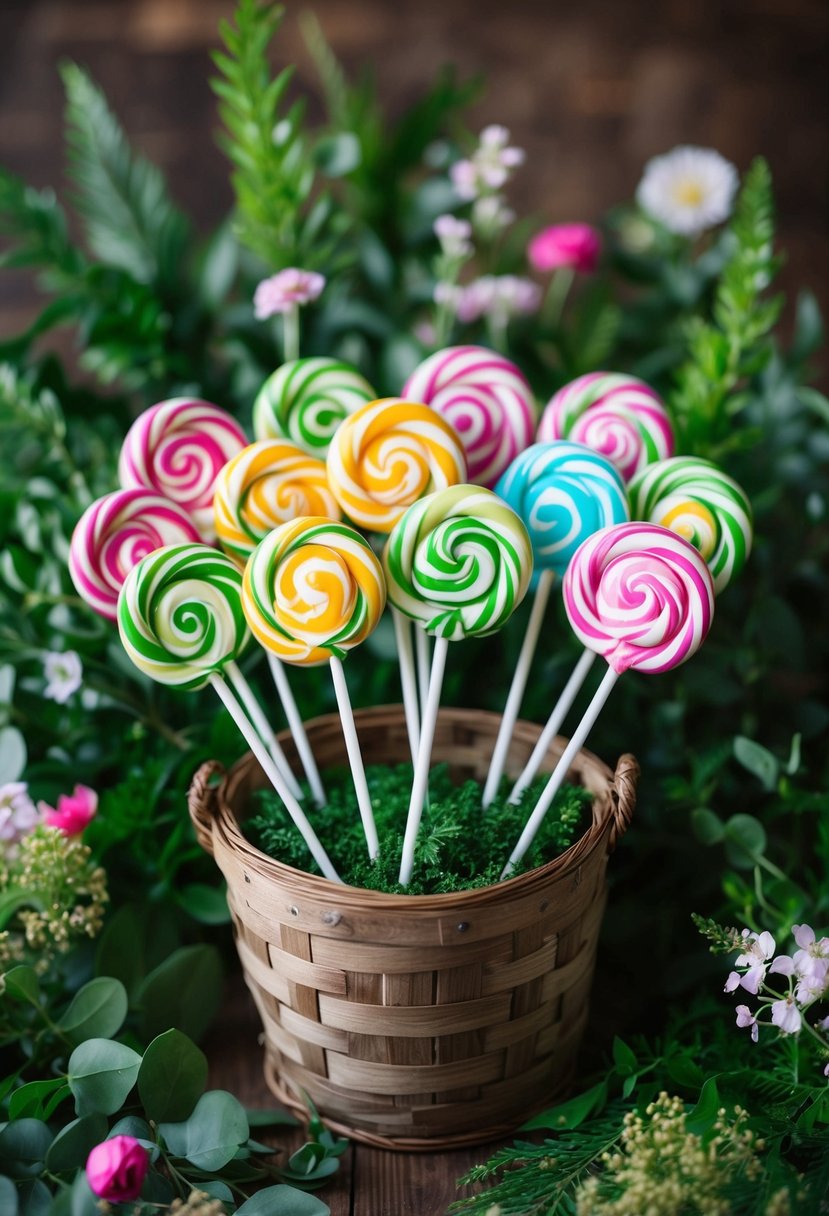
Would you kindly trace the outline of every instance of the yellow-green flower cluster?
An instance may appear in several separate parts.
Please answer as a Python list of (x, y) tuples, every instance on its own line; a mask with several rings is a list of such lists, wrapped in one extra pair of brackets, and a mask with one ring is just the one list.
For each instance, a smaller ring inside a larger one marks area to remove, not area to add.
[[(733, 1209), (725, 1193), (737, 1178), (755, 1179), (763, 1170), (758, 1154), (764, 1145), (746, 1125), (747, 1113), (737, 1106), (731, 1116), (722, 1108), (710, 1133), (705, 1139), (687, 1130), (685, 1106), (680, 1098), (663, 1093), (646, 1108), (645, 1116), (630, 1111), (625, 1117), (619, 1148), (602, 1156), (603, 1173), (584, 1182), (577, 1195), (577, 1216), (674, 1216), (681, 1211), (689, 1216), (730, 1216)], [(776, 1195), (775, 1216), (786, 1216), (785, 1195)]]
[(108, 896), (105, 871), (94, 863), (90, 849), (77, 838), (65, 836), (59, 829), (39, 827), (21, 842), (18, 855), (12, 864), (0, 871), (0, 892), (7, 897), (19, 893), (20, 905), (8, 929), (0, 934), (0, 967), (6, 969), (12, 964), (30, 960), (42, 974), (55, 956), (66, 952), (82, 938), (96, 938), (102, 927)]

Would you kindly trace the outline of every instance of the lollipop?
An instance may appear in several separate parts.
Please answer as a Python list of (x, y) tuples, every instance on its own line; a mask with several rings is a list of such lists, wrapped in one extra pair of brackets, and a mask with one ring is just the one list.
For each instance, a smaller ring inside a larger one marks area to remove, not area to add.
[(327, 661), (331, 670), (361, 815), (371, 858), (376, 857), (379, 845), (356, 730), (341, 661), (346, 652), (364, 640), (379, 622), (387, 598), (382, 569), (367, 541), (353, 527), (321, 517), (301, 518), (278, 527), (252, 553), (245, 571), (242, 596), (243, 608), (252, 632), (265, 649), (287, 662), (308, 666)]
[(390, 603), (437, 638), (421, 728), (402, 855), (399, 881), (405, 886), (411, 878), (417, 833), (421, 816), (449, 641), (491, 633), (504, 625), (527, 591), (532, 571), (532, 549), (526, 529), (514, 511), (488, 489), (461, 484), (433, 494), (412, 505), (391, 533), (383, 554)]
[(560, 389), (547, 404), (542, 415), (537, 438), (543, 442), (564, 437), (583, 443), (606, 456), (618, 468), (625, 482), (647, 465), (670, 456), (674, 447), (672, 427), (661, 399), (646, 383), (632, 376), (606, 372), (593, 372), (578, 378)]
[(739, 485), (709, 461), (690, 457), (675, 457), (647, 467), (634, 478), (629, 487), (633, 517), (664, 526), (688, 540), (704, 556), (713, 577), (715, 593), (719, 594), (741, 570), (750, 552), (752, 540), (752, 513), (749, 500)]
[(540, 573), (530, 616), (502, 718), (483, 794), (483, 807), (488, 806), (496, 794), (555, 575), (563, 575), (578, 546), (598, 529), (629, 520), (627, 495), (621, 477), (609, 460), (584, 445), (561, 440), (545, 444), (534, 444), (516, 458), (498, 483), (496, 491), (520, 516), (526, 525), (531, 539), (536, 568)]
[(553, 772), (503, 872), (502, 878), (520, 861), (620, 674), (629, 669), (653, 674), (669, 670), (690, 659), (705, 639), (714, 613), (714, 590), (711, 575), (703, 558), (691, 543), (665, 528), (645, 523), (628, 523), (605, 528), (586, 540), (576, 553), (563, 579), (563, 593), (566, 611), (574, 631), (589, 650), (604, 656), (609, 666), (606, 674)]
[(266, 380), (254, 402), (253, 413), (254, 433), (257, 439), (288, 438), (312, 455), (324, 459), (335, 431), (342, 421), (376, 396), (376, 392), (355, 368), (346, 363), (330, 358), (319, 357), (299, 359), (285, 363)]
[(453, 426), (465, 449), (468, 465), (468, 480), (491, 488), (513, 459), (531, 442), (535, 426), (536, 406), (529, 384), (519, 369), (508, 359), (488, 349), (471, 345), (447, 348), (432, 355), (418, 366), (406, 383), (402, 393), (405, 399), (427, 403)]
[(150, 489), (175, 502), (186, 511), (203, 539), (209, 541), (214, 540), (213, 496), (216, 477), (223, 466), (247, 444), (247, 439), (236, 421), (222, 409), (205, 401), (185, 398), (175, 398), (160, 403), (144, 411), (128, 431), (121, 450), (118, 469), (119, 480), (123, 489), (136, 487)]
[(242, 567), (259, 542), (271, 531), (279, 525), (302, 516), (319, 516), (340, 519), (339, 507), (329, 488), (324, 462), (309, 455), (295, 443), (283, 439), (258, 441), (246, 447), (226, 464), (216, 480), (214, 496), (215, 528), (220, 544)]
[(289, 767), (250, 688), (235, 662), (250, 637), (241, 604), (242, 574), (230, 558), (202, 544), (168, 545), (143, 558), (126, 576), (118, 601), (117, 613), (120, 636), (128, 656), (142, 672), (158, 682), (193, 691), (210, 684), (225, 705), (279, 795), (325, 875), (336, 880), (338, 876), (297, 801)]
[(410, 505), (425, 495), (456, 484), (464, 479), (466, 468), (462, 445), (453, 428), (429, 407), (395, 398), (386, 398), (369, 403), (346, 420), (336, 433), (327, 457), (328, 478), (332, 491), (346, 514), (359, 525), (376, 532), (389, 532)]
[(97, 613), (114, 621), (119, 592), (127, 574), (142, 558), (164, 545), (199, 541), (199, 534), (183, 510), (174, 503), (144, 489), (132, 489), (112, 492), (95, 501), (84, 512), (73, 531), (69, 556), (69, 570), (78, 593)]

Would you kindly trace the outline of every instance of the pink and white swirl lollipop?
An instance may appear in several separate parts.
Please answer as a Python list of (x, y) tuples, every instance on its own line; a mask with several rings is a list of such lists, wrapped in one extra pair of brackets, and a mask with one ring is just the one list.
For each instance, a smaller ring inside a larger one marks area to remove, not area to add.
[(482, 347), (467, 345), (447, 348), (432, 355), (418, 366), (407, 381), (402, 394), (405, 399), (430, 405), (457, 431), (466, 452), (469, 482), (492, 488), (511, 461), (531, 443), (535, 424), (536, 406), (529, 383), (516, 365), (501, 355)]
[(525, 854), (568, 771), (621, 672), (631, 669), (653, 674), (666, 671), (688, 660), (704, 641), (714, 615), (714, 584), (705, 559), (691, 543), (662, 526), (636, 522), (613, 525), (594, 534), (579, 547), (564, 576), (562, 589), (566, 611), (572, 627), (587, 649), (604, 657), (609, 667), (580, 723), (564, 751), (509, 858), (502, 877), (512, 871)]
[(645, 466), (671, 456), (674, 449), (673, 429), (663, 402), (653, 389), (643, 381), (625, 374), (600, 371), (581, 376), (563, 387), (550, 399), (543, 412), (537, 435), (538, 441), (543, 442), (564, 438), (583, 443), (606, 456), (618, 469), (626, 482)]
[(189, 514), (202, 539), (209, 542), (215, 539), (213, 500), (215, 481), (222, 467), (249, 443), (240, 426), (227, 412), (208, 402), (189, 398), (173, 398), (157, 404), (144, 411), (132, 425), (125, 438), (119, 459), (118, 474), (122, 488), (143, 488), (152, 490), (175, 502)]
[(71, 576), (79, 596), (100, 615), (115, 621), (119, 592), (128, 573), (148, 554), (165, 545), (200, 542), (199, 534), (184, 511), (174, 503), (145, 489), (117, 490), (93, 502), (84, 512), (73, 531), (68, 562)]

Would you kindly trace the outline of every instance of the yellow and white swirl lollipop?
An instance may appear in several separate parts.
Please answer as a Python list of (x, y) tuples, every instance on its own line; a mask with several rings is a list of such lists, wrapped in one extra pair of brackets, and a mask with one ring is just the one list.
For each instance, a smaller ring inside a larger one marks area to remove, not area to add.
[(434, 410), (425, 405), (396, 398), (384, 398), (369, 403), (344, 420), (335, 434), (328, 451), (327, 468), (330, 487), (345, 514), (358, 525), (374, 532), (389, 533), (410, 505), (425, 495), (464, 482), (466, 478), (466, 460), (463, 446), (454, 428)]
[(242, 607), (251, 632), (264, 648), (286, 662), (305, 666), (329, 662), (370, 857), (377, 856), (378, 843), (356, 730), (341, 661), (346, 652), (364, 640), (379, 623), (386, 601), (385, 581), (380, 563), (365, 539), (352, 526), (320, 517), (296, 519), (275, 529), (254, 550), (245, 569), (242, 592)]

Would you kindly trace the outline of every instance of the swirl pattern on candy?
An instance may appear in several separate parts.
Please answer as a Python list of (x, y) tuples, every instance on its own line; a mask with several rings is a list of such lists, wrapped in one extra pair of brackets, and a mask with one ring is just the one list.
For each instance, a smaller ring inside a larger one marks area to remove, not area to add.
[(358, 371), (349, 364), (328, 357), (314, 357), (289, 361), (276, 370), (265, 382), (255, 400), (253, 410), (253, 426), (256, 439), (288, 438), (312, 455), (324, 459), (334, 433), (345, 418), (376, 397), (376, 392)]
[(176, 543), (198, 543), (200, 539), (198, 532), (182, 509), (169, 500), (143, 489), (117, 490), (95, 501), (84, 512), (73, 531), (68, 564), (73, 582), (79, 594), (98, 614), (115, 621), (119, 592), (128, 573), (141, 559), (163, 546)]
[(704, 640), (713, 618), (714, 596), (712, 577), (704, 560), (694, 546), (675, 533), (657, 525), (638, 522), (607, 527), (586, 540), (574, 556), (563, 579), (563, 598), (572, 628), (586, 647), (603, 656), (617, 674), (631, 668), (655, 674), (673, 668), (692, 656)]
[(592, 372), (578, 378), (563, 387), (553, 396), (544, 409), (536, 438), (543, 442), (564, 438), (583, 443), (606, 456), (619, 470), (625, 482), (647, 465), (671, 456), (674, 449), (674, 438), (671, 423), (661, 399), (649, 385), (633, 376), (608, 372)]
[(241, 604), (242, 573), (228, 556), (202, 544), (169, 545), (145, 557), (127, 575), (119, 597), (117, 613), (120, 636), (126, 652), (137, 667), (157, 682), (192, 690), (205, 686), (213, 675), (221, 675), (227, 665), (233, 663), (250, 638)]
[(261, 540), (275, 527), (301, 516), (321, 516), (339, 520), (341, 512), (328, 484), (325, 464), (289, 440), (261, 440), (248, 446), (224, 466), (216, 481), (214, 500), (215, 524), (218, 540), (227, 553), (243, 565)]
[(463, 447), (454, 429), (430, 407), (396, 398), (387, 398), (371, 402), (347, 419), (337, 431), (328, 453), (327, 466), (329, 485), (346, 515), (359, 525), (373, 531), (388, 533), (412, 503), (425, 495), (465, 481), (466, 469)]
[(666, 527), (692, 543), (707, 562), (713, 578), (715, 593), (719, 594), (741, 570), (751, 550), (752, 538), (752, 512), (749, 500), (739, 485), (708, 460), (690, 457), (677, 457), (648, 466), (628, 485), (633, 516)]
[(517, 456), (496, 486), (495, 492), (515, 510), (527, 527), (532, 543), (536, 570), (547, 569), (562, 576), (576, 550), (585, 538), (603, 527), (627, 521), (630, 515), (625, 485), (611, 462), (585, 445), (561, 440), (548, 443), (536, 443)]
[(173, 398), (155, 405), (144, 411), (129, 429), (121, 450), (118, 468), (119, 481), (123, 488), (146, 488), (174, 501), (189, 513), (202, 539), (212, 541), (215, 537), (213, 513), (213, 496), (216, 477), (223, 466), (249, 442), (239, 425), (228, 413), (209, 402), (186, 398)]
[(459, 436), (466, 452), (469, 481), (492, 488), (508, 465), (532, 441), (536, 418), (536, 406), (529, 383), (515, 364), (500, 354), (478, 346), (468, 345), (447, 348), (431, 355), (413, 372), (403, 389), (403, 396), (409, 400), (427, 403), (452, 425)]
[(470, 485), (458, 485), (425, 497), (409, 508), (389, 537), (383, 555), (390, 604), (418, 622), (432, 635), (451, 641), (496, 631), (505, 623), (527, 592), (532, 571), (532, 549), (526, 528), (517, 514), (489, 489)]
[(245, 568), (242, 597), (243, 609), (252, 633), (265, 648), (287, 663), (311, 665), (328, 661), (331, 657), (342, 658), (347, 651), (362, 642), (378, 623), (386, 603), (386, 589), (381, 566), (366, 540), (350, 525), (319, 517), (297, 519), (274, 530), (256, 548)]

